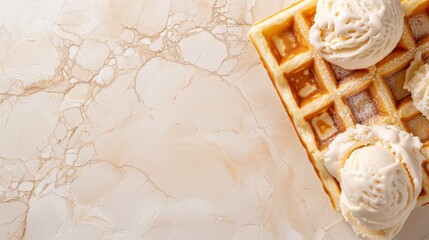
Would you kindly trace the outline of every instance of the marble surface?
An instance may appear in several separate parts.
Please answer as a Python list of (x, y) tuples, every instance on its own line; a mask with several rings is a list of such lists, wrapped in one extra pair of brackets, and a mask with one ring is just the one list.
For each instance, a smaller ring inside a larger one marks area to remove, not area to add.
[[(292, 1), (276, 0), (0, 0), (0, 239), (55, 240), (118, 240), (151, 239), (155, 240), (224, 239), (242, 240), (301, 239), (355, 239), (353, 232), (338, 213), (333, 211), (267, 75), (246, 35), (251, 24), (287, 6)], [(429, 239), (429, 207), (423, 207), (413, 212), (397, 239)]]

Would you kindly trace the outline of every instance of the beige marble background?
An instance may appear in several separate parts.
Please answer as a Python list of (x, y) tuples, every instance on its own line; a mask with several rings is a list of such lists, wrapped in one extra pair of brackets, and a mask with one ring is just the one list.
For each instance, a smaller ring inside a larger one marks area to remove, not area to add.
[[(251, 24), (287, 6), (291, 1), (275, 0), (0, 0), (0, 239), (55, 240), (131, 240), (138, 239), (205, 240), (338, 239), (354, 239), (354, 233), (330, 205), (267, 75), (246, 35)], [(429, 206), (415, 210), (397, 239), (428, 239)]]

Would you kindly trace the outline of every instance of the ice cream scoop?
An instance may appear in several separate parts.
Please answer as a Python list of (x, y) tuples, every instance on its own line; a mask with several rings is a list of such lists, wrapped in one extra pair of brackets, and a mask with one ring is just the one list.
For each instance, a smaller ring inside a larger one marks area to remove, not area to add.
[(319, 0), (317, 5), (314, 25), (310, 28), (309, 41), (323, 58), (328, 61), (343, 68), (352, 70), (366, 68), (377, 63), (391, 53), (398, 43), (402, 35), (404, 22), (404, 13), (399, 0)]
[(355, 128), (351, 128), (341, 134), (331, 143), (325, 156), (325, 165), (328, 171), (337, 179), (341, 186), (340, 204), (341, 212), (358, 236), (364, 239), (391, 239), (398, 233), (416, 204), (418, 196), (422, 188), (422, 170), (421, 165), (424, 158), (420, 151), (422, 144), (419, 139), (396, 127), (390, 126), (374, 126), (372, 127), (359, 125)]
[(411, 92), (412, 97), (414, 106), (421, 112), (429, 119), (429, 64), (424, 64), (421, 57), (421, 52), (417, 52), (415, 59), (411, 63), (409, 67), (406, 72), (406, 78), (404, 88)]

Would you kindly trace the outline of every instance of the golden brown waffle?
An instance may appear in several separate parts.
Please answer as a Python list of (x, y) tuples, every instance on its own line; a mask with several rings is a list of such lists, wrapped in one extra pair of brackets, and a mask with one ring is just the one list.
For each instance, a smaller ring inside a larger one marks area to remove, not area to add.
[[(308, 39), (309, 29), (314, 22), (317, 0), (303, 0), (280, 12), (271, 17), (257, 23), (250, 29), (249, 36), (259, 53), (262, 61), (289, 115), (315, 169), (335, 209), (339, 211), (339, 197), (341, 189), (338, 183), (328, 172), (324, 166), (323, 157), (328, 145), (336, 135), (357, 124), (371, 125), (378, 124), (389, 124), (398, 126), (419, 137), (425, 145), (423, 151), (424, 155), (429, 159), (429, 122), (413, 105), (409, 92), (403, 89), (405, 77), (405, 72), (415, 55), (416, 51), (422, 51), (424, 57), (428, 61), (429, 51), (429, 0), (405, 0), (401, 2), (406, 15), (404, 31), (400, 42), (391, 54), (376, 65), (362, 70), (353, 71), (342, 69), (323, 60), (309, 43)], [(429, 160), (423, 163), (424, 175), (423, 189), (419, 199), (419, 204), (429, 204)]]

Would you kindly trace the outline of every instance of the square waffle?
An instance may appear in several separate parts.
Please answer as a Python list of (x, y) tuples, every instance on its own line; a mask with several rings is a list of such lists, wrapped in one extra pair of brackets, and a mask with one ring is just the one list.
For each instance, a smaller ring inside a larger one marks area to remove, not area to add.
[(350, 127), (360, 124), (368, 125), (385, 124), (395, 125), (419, 137), (424, 144), (423, 153), (427, 159), (423, 164), (423, 187), (422, 192), (418, 199), (420, 205), (429, 203), (429, 122), (413, 105), (410, 93), (403, 88), (405, 77), (405, 72), (417, 51), (421, 51), (427, 63), (429, 55), (429, 0), (404, 0), (400, 2), (406, 14), (403, 34), (399, 43), (392, 53), (376, 65), (360, 70), (346, 70), (340, 67), (329, 63), (322, 58), (309, 43), (308, 37), (310, 28), (314, 22), (317, 0), (303, 0), (272, 16), (253, 25), (249, 32), (249, 36), (255, 46), (268, 73), (276, 89), (315, 170), (321, 180), (324, 188), (329, 197), (334, 208), (339, 212), (339, 198), (341, 189), (337, 181), (329, 173), (325, 167), (323, 159), (328, 146), (336, 136)]

